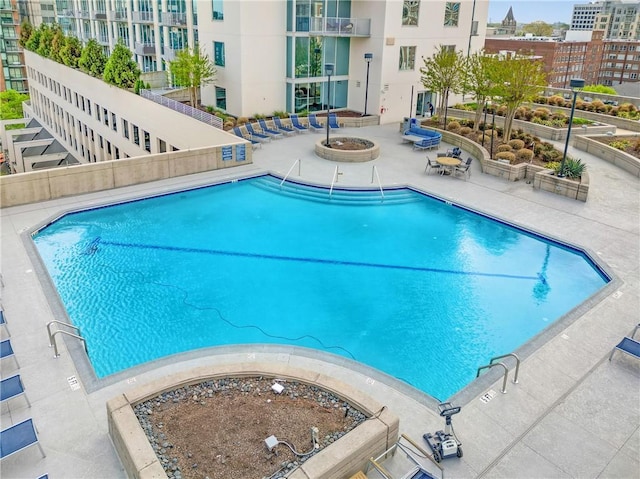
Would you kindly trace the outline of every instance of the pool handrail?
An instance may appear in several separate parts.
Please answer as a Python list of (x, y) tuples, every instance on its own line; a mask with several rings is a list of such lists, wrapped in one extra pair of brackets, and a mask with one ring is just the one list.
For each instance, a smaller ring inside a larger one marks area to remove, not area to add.
[(285, 176), (280, 183), (280, 188), (282, 188), (283, 183), (284, 183), (297, 163), (298, 165), (298, 176), (300, 176), (301, 172), (301, 159), (296, 159), (290, 168)]
[(501, 392), (504, 394), (508, 393), (507, 392), (506, 388), (508, 377), (508, 373), (509, 371), (505, 364), (501, 362), (496, 362), (498, 363), (492, 363), (482, 366), (477, 369), (477, 373), (476, 378), (479, 377), (480, 373), (483, 369), (486, 369), (491, 368), (495, 366), (501, 366), (503, 367), (505, 371), (503, 379), (503, 384)]
[(372, 178), (371, 182), (373, 183), (374, 181), (374, 173), (377, 179), (379, 188), (381, 193), (382, 201), (384, 201), (384, 192), (381, 183), (378, 171), (376, 165), (373, 165), (372, 172)]

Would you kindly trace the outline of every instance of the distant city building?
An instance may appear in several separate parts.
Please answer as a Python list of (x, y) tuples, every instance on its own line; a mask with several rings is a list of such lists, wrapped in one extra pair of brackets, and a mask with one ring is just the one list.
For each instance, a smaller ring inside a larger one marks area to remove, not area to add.
[(623, 2), (618, 0), (616, 1), (607, 1), (603, 3), (603, 7), (596, 17), (593, 29), (595, 31), (599, 30), (604, 31), (604, 39), (623, 39), (636, 40), (640, 39), (640, 2)]
[(42, 23), (51, 24), (56, 23), (55, 0), (41, 0), (37, 1), (29, 0), (17, 0), (21, 21), (25, 20), (36, 27), (40, 26)]
[(0, 70), (0, 91), (11, 89), (24, 93), (28, 92), (28, 87), (26, 70), (22, 48), (19, 46), (18, 41), (20, 37), (20, 15), (17, 0), (0, 0), (0, 20), (2, 32), (2, 36), (0, 36), (0, 55), (2, 66)]
[(598, 58), (598, 70), (596, 83), (614, 87), (617, 90), (633, 96), (640, 96), (640, 39), (630, 40), (606, 39), (602, 31), (594, 31), (590, 48), (599, 53)]
[(590, 31), (593, 30), (596, 16), (601, 10), (605, 2), (591, 2), (586, 4), (575, 4), (573, 8), (573, 12), (570, 25), (570, 30), (586, 30)]
[(505, 17), (502, 21), (500, 27), (496, 27), (493, 32), (493, 35), (515, 35), (517, 27), (517, 22), (514, 16), (513, 12), (512, 7), (510, 7)]

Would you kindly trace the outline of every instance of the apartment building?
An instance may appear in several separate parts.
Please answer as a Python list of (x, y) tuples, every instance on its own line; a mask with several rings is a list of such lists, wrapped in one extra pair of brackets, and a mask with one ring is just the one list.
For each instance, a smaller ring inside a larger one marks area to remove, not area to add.
[(570, 30), (579, 31), (592, 31), (594, 26), (596, 17), (603, 7), (604, 2), (597, 1), (599, 2), (592, 2), (584, 4), (574, 4), (570, 26)]
[(567, 88), (571, 78), (578, 77), (583, 78), (589, 85), (597, 82), (600, 59), (599, 50), (593, 50), (589, 41), (563, 41), (556, 38), (532, 37), (520, 37), (502, 38), (488, 37), (485, 41), (485, 50), (490, 53), (497, 53), (503, 51), (510, 51), (540, 57), (544, 63), (549, 87)]
[[(382, 122), (397, 121), (411, 112), (424, 113), (428, 102), (436, 101), (420, 82), (421, 57), (430, 57), (440, 44), (469, 54), (483, 47), (488, 7), (488, 0), (469, 0), (458, 2), (415, 0), (215, 0), (208, 1), (174, 0), (55, 0), (58, 22), (67, 34), (73, 34), (85, 41), (95, 37), (107, 52), (121, 39), (129, 47), (143, 72), (165, 72), (177, 51), (198, 44), (213, 61), (217, 70), (216, 82), (202, 90), (202, 103), (220, 108), (238, 116), (247, 116), (285, 110), (289, 112), (325, 110), (328, 102), (332, 108), (348, 108), (363, 111), (368, 86), (368, 111), (382, 113)], [(325, 64), (334, 64), (330, 87)]]
[(24, 93), (28, 92), (28, 87), (26, 71), (22, 48), (19, 46), (18, 41), (20, 37), (20, 15), (17, 0), (0, 0), (0, 26), (2, 34), (0, 37), (0, 60), (1, 64), (0, 73), (0, 91), (11, 89)]
[(627, 85), (630, 89), (623, 88), (624, 92), (634, 96), (640, 96), (640, 39), (605, 39), (603, 31), (596, 31), (593, 35), (591, 44), (594, 51), (600, 52), (598, 58), (599, 62), (597, 66), (597, 83), (610, 86), (620, 90), (620, 85)]
[(627, 40), (640, 40), (640, 2), (625, 2), (619, 0), (615, 1), (605, 1), (601, 10), (595, 18), (593, 31), (604, 31), (604, 38), (608, 39)]

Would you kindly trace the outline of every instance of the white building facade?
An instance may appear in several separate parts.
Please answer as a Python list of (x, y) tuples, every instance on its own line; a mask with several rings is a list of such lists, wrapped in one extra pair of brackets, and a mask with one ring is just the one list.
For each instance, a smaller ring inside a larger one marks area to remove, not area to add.
[[(419, 68), (423, 65), (422, 57), (430, 57), (440, 44), (468, 54), (483, 48), (489, 0), (467, 0), (456, 2), (415, 0), (56, 0), (58, 20), (67, 34), (73, 34), (84, 40), (95, 38), (109, 51), (120, 39), (130, 48), (143, 72), (166, 71), (178, 50), (199, 44), (218, 69), (216, 81), (202, 91), (202, 103), (222, 109), (236, 116), (269, 115), (277, 111), (298, 112), (327, 110), (327, 103), (333, 108), (346, 108), (364, 112), (367, 97), (366, 112), (380, 114), (382, 124), (426, 111), (428, 102), (437, 100), (421, 85)], [(335, 65), (329, 85), (325, 64)]]

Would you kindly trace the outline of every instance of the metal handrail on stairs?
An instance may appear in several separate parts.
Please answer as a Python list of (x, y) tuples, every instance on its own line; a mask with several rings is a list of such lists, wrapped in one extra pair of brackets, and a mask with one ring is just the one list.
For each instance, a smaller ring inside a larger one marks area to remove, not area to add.
[(300, 176), (301, 172), (301, 159), (297, 159), (292, 165), (285, 176), (280, 183), (280, 188), (282, 188), (283, 183), (284, 183), (292, 171), (296, 164), (297, 162), (298, 166), (298, 176)]
[(372, 168), (372, 178), (371, 182), (373, 183), (374, 181), (374, 174), (377, 179), (379, 188), (381, 193), (382, 201), (384, 201), (384, 192), (381, 183), (380, 179), (376, 165), (375, 164)]
[(51, 329), (51, 325), (55, 323), (71, 328), (80, 333), (80, 329), (71, 324), (56, 320), (53, 320), (46, 324), (49, 340), (49, 347), (54, 347), (54, 358), (58, 358), (60, 356), (55, 338), (56, 334), (61, 333), (73, 337), (82, 341), (84, 346), (85, 352), (89, 353), (88, 352), (86, 341), (82, 336), (70, 332), (62, 329), (55, 330), (52, 334)]
[(334, 187), (334, 184), (338, 181), (338, 177), (343, 173), (339, 172), (339, 167), (337, 166), (336, 165), (335, 169), (331, 184), (329, 195), (331, 198)]

